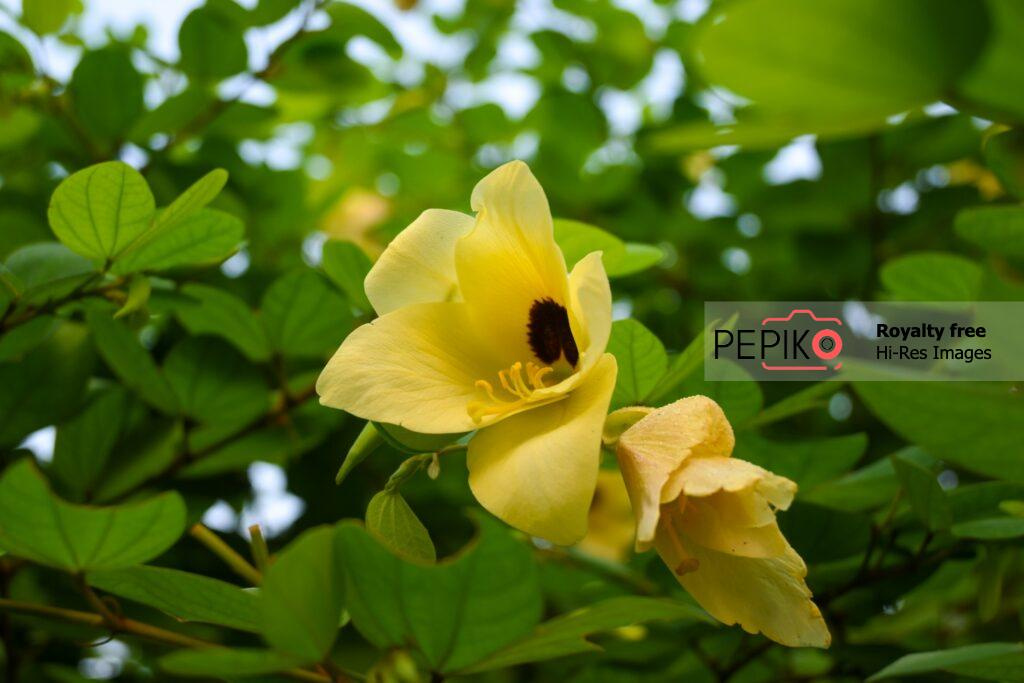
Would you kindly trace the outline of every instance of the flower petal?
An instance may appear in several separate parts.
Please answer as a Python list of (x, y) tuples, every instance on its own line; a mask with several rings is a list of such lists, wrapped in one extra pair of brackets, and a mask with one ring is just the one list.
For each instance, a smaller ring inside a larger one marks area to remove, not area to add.
[(551, 215), (542, 188), (523, 162), (511, 162), (500, 167), (481, 180), (472, 193), (472, 207), (479, 212), (474, 229), (456, 244), (456, 266), (459, 288), (472, 313), (479, 334), (499, 346), (504, 368), (516, 361), (525, 362), (533, 358), (526, 333), (533, 303), (549, 298), (566, 308), (568, 302), (567, 273), (563, 257), (554, 239)]
[(577, 389), (562, 400), (515, 415), (480, 431), (470, 442), (467, 460), (470, 486), (478, 501), (493, 514), (512, 526), (559, 544), (573, 544), (586, 534), (588, 512), (598, 476), (601, 431), (615, 381), (616, 363), (613, 356), (606, 354)]
[(420, 433), (450, 433), (470, 431), (476, 428), (467, 411), (468, 402), (479, 398), (479, 390), (473, 382), (489, 373), (493, 362), (481, 354), (482, 345), (473, 338), (464, 303), (424, 303), (405, 307), (384, 315), (352, 332), (336, 352), (318, 379), (316, 387), (322, 404), (344, 410), (362, 418), (394, 424)]
[(649, 546), (654, 538), (662, 504), (677, 499), (684, 483), (679, 477), (683, 465), (689, 458), (706, 457), (729, 457), (736, 442), (731, 427), (718, 403), (704, 396), (693, 396), (678, 401), (656, 410), (640, 420), (620, 436), (616, 452), (637, 519), (637, 549), (642, 550)]
[(654, 544), (668, 567), (675, 569), (678, 581), (714, 618), (728, 625), (738, 624), (749, 633), (761, 633), (773, 640), (787, 646), (828, 647), (832, 638), (805, 582), (806, 566), (796, 552), (787, 546), (786, 552), (777, 557), (757, 558), (738, 556), (701, 546), (676, 531), (672, 524), (661, 524)]
[(612, 302), (610, 286), (599, 251), (587, 255), (576, 264), (569, 276), (570, 318), (574, 338), (581, 353), (579, 372), (586, 372), (604, 354), (610, 334), (612, 322)]
[(458, 292), (455, 268), (455, 243), (472, 229), (475, 221), (472, 217), (455, 211), (431, 209), (424, 212), (393, 239), (378, 259), (366, 277), (364, 285), (367, 296), (378, 315), (383, 315), (404, 306), (416, 303), (436, 302), (456, 300)]

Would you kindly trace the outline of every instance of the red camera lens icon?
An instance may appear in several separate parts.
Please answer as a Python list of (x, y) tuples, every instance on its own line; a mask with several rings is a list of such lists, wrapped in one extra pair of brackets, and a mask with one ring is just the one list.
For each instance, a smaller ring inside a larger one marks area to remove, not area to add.
[(831, 360), (837, 357), (842, 349), (842, 339), (837, 331), (830, 329), (821, 329), (813, 337), (811, 344), (814, 354), (822, 360)]

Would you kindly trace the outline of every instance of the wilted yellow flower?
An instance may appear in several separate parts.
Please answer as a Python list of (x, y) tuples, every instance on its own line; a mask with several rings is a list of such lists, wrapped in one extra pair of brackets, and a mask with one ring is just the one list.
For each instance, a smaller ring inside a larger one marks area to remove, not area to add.
[(585, 534), (588, 509), (598, 474), (601, 431), (617, 372), (614, 357), (604, 352), (611, 328), (611, 293), (599, 251), (586, 256), (568, 273), (562, 253), (554, 240), (552, 218), (544, 192), (525, 164), (513, 161), (493, 171), (476, 186), (470, 199), (476, 218), (452, 211), (427, 210), (391, 242), (365, 280), (366, 294), (380, 317), (350, 334), (323, 371), (316, 385), (322, 403), (370, 420), (394, 424), (420, 433), (455, 433), (479, 430), (470, 441), (467, 459), (472, 491), (484, 507), (511, 525), (557, 543), (575, 543)]
[(652, 411), (620, 435), (615, 449), (635, 513), (638, 551), (653, 545), (682, 585), (712, 616), (726, 624), (739, 624), (745, 631), (762, 634), (787, 646), (828, 647), (831, 636), (804, 580), (807, 568), (780, 532), (774, 511), (788, 508), (796, 491), (796, 484), (750, 463), (730, 457), (735, 443), (732, 429), (720, 407), (708, 397), (694, 396)]

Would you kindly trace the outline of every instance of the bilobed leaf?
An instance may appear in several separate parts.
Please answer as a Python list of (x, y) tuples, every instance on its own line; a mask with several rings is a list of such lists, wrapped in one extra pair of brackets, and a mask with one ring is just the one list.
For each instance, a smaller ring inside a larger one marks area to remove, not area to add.
[(215, 169), (202, 177), (190, 186), (169, 205), (160, 212), (153, 224), (153, 232), (158, 233), (191, 216), (211, 202), (222, 190), (228, 179), (228, 173), (223, 169)]
[(178, 409), (178, 402), (174, 392), (167, 380), (136, 336), (126, 325), (111, 318), (109, 313), (102, 309), (95, 309), (87, 312), (87, 321), (98, 350), (108, 365), (124, 384), (130, 388), (149, 404), (165, 413), (175, 413)]
[(700, 56), (698, 63), (705, 80), (753, 101), (763, 109), (787, 115), (806, 115), (810, 120), (848, 118), (857, 121), (872, 113), (881, 117), (939, 100), (948, 87), (970, 68), (983, 49), (988, 26), (986, 15), (953, 0), (910, 0), (894, 5), (884, 0), (835, 0), (824, 4), (813, 0), (750, 0), (729, 5), (704, 18), (694, 48)]
[(556, 242), (562, 251), (567, 265), (570, 269), (586, 255), (595, 251), (601, 251), (603, 263), (608, 277), (620, 277), (642, 271), (660, 262), (664, 255), (659, 247), (635, 243), (625, 243), (614, 235), (597, 227), (576, 221), (557, 218), (554, 222), (554, 234)]
[(743, 431), (737, 435), (737, 443), (734, 456), (752, 462), (778, 475), (786, 477), (796, 482), (801, 492), (845, 474), (864, 454), (868, 441), (866, 434), (860, 433), (841, 436), (783, 441), (769, 440), (753, 432)]
[(685, 602), (659, 598), (626, 596), (607, 599), (543, 623), (530, 634), (464, 669), (462, 673), (474, 673), (602, 649), (588, 640), (588, 636), (622, 627), (654, 621), (691, 622), (714, 623), (701, 609)]
[(11, 253), (6, 263), (6, 289), (17, 288), (17, 294), (22, 302), (36, 304), (63, 297), (95, 276), (95, 268), (92, 262), (68, 249), (65, 245), (54, 242), (43, 242), (24, 246)]
[(398, 491), (385, 491), (378, 492), (371, 500), (366, 511), (366, 529), (393, 552), (404, 559), (421, 562), (432, 563), (436, 560), (436, 552), (427, 530)]
[(982, 278), (982, 269), (975, 263), (961, 256), (943, 253), (916, 253), (884, 263), (879, 276), (890, 299), (898, 301), (976, 301)]
[(95, 355), (84, 327), (77, 323), (63, 322), (47, 340), (21, 359), (0, 363), (0, 447), (14, 446), (30, 433), (43, 427), (58, 423), (70, 417), (79, 407), (95, 362)]
[(959, 236), (990, 251), (1016, 257), (1024, 257), (1024, 208), (1017, 206), (986, 206), (966, 209), (957, 214), (954, 226)]
[(244, 70), (248, 64), (248, 52), (243, 36), (243, 26), (238, 20), (242, 11), (239, 7), (237, 18), (234, 12), (225, 10), (224, 4), (213, 3), (193, 10), (182, 23), (178, 35), (178, 44), (181, 55), (180, 64), (182, 70), (191, 77), (201, 81), (219, 80)]
[(169, 673), (181, 676), (212, 677), (233, 679), (237, 677), (258, 676), (287, 670), (303, 663), (302, 658), (271, 650), (248, 648), (233, 648), (215, 647), (200, 649), (183, 649), (164, 656), (159, 661), (160, 668)]
[(985, 50), (973, 67), (956, 85), (958, 92), (970, 102), (970, 109), (984, 116), (989, 115), (1000, 120), (1011, 119), (1017, 122), (1024, 118), (1024, 81), (1020, 68), (1021, 61), (1024, 57), (1024, 46), (1019, 39), (1024, 29), (1024, 6), (1015, 0), (987, 0), (986, 5), (991, 26)]
[(128, 412), (130, 395), (117, 385), (104, 388), (93, 393), (84, 409), (72, 419), (60, 424), (57, 430), (51, 472), (70, 490), (81, 496), (94, 488), (109, 459), (115, 444), (122, 431)]
[(265, 293), (262, 302), (262, 314), (272, 348), (288, 356), (324, 357), (334, 350), (346, 335), (353, 323), (348, 304), (316, 271), (305, 269), (285, 275), (275, 281)]
[(1024, 518), (1007, 516), (973, 520), (954, 524), (950, 530), (953, 535), (959, 538), (996, 541), (1024, 537)]
[(244, 236), (244, 226), (241, 220), (230, 214), (215, 209), (201, 208), (192, 213), (167, 224), (159, 231), (145, 237), (129, 247), (115, 263), (112, 271), (119, 273), (128, 273), (145, 270), (157, 271), (183, 266), (207, 265), (219, 262), (228, 257), (241, 246)]
[(896, 474), (900, 480), (915, 515), (930, 531), (947, 530), (952, 523), (952, 512), (945, 494), (938, 482), (936, 475), (929, 467), (929, 461), (934, 461), (918, 449), (908, 448), (891, 456)]
[(805, 561), (810, 564), (830, 562), (843, 559), (862, 552), (871, 535), (871, 522), (868, 516), (856, 513), (843, 511), (812, 504), (798, 498), (790, 508), (778, 516), (779, 525), (784, 535)]
[(149, 566), (137, 566), (111, 570), (90, 572), (87, 577), (90, 585), (117, 596), (158, 609), (179, 620), (215, 624), (253, 633), (259, 633), (259, 599), (257, 594), (219, 580), (174, 569)]
[[(86, 52), (73, 72), (68, 88), (75, 115), (87, 134), (111, 145), (124, 137), (144, 111), (144, 80), (132, 63), (130, 52), (126, 46), (114, 44), (97, 50)], [(112, 165), (121, 162), (105, 162)]]
[(934, 456), (959, 465), (966, 469), (1000, 479), (1024, 481), (1024, 459), (1008, 456), (1016, 452), (1024, 438), (1024, 400), (1006, 384), (962, 382), (865, 382), (854, 384), (857, 393), (876, 416), (896, 432)]
[(341, 580), (335, 528), (329, 527), (318, 527), (305, 533), (287, 547), (275, 560), (266, 573), (260, 591), (261, 613), (261, 630), (265, 639), (275, 650), (292, 655), (305, 663), (319, 662), (328, 653), (334, 642), (339, 625), (346, 592)]
[(202, 422), (241, 422), (263, 413), (269, 406), (269, 391), (259, 369), (220, 339), (205, 337), (192, 337), (184, 340), (174, 347), (168, 355), (164, 365), (164, 372), (178, 399), (178, 403), (185, 415)]
[(175, 313), (183, 325), (194, 335), (210, 334), (220, 336), (230, 342), (252, 360), (259, 361), (268, 359), (270, 352), (266, 332), (260, 321), (246, 303), (234, 295), (221, 289), (196, 283), (189, 283), (181, 288), (182, 298), (174, 303)]
[(124, 451), (118, 458), (115, 466), (108, 467), (106, 472), (95, 489), (93, 499), (98, 502), (113, 500), (130, 492), (168, 470), (182, 451), (183, 433), (181, 422), (164, 417), (154, 418), (147, 417), (126, 435), (118, 447)]
[(982, 643), (944, 650), (915, 653), (902, 657), (869, 678), (870, 681), (921, 675), (933, 673), (945, 673), (987, 680), (1024, 680), (1024, 646), (1020, 643)]
[(627, 319), (614, 322), (606, 351), (615, 355), (618, 362), (618, 373), (611, 403), (613, 408), (641, 403), (664, 375), (668, 366), (667, 354), (660, 340), (649, 330), (636, 320)]
[(335, 240), (328, 240), (323, 247), (322, 266), (326, 274), (344, 293), (350, 303), (363, 311), (371, 311), (372, 307), (366, 296), (363, 283), (372, 265), (370, 259), (359, 246), (351, 242)]
[(62, 181), (53, 194), (48, 211), (49, 224), (57, 236), (69, 249), (90, 259), (105, 260), (115, 257), (147, 229), (155, 213), (154, 199), (144, 177), (122, 161), (99, 163), (79, 171)]
[(388, 551), (360, 525), (342, 522), (337, 531), (345, 570), (349, 612), (353, 623), (363, 636), (377, 647), (414, 647), (421, 653), (431, 668), (443, 672), (461, 669), (526, 635), (538, 622), (542, 606), (536, 566), (529, 549), (493, 520), (481, 517), (479, 539), (454, 557), (429, 566), (405, 562)]
[(842, 511), (858, 512), (872, 510), (890, 503), (897, 492), (899, 485), (890, 459), (882, 458), (864, 467), (837, 479), (817, 486), (807, 491), (803, 490), (799, 491), (799, 499)]
[(41, 315), (25, 322), (8, 331), (0, 337), (0, 362), (19, 360), (51, 336), (60, 324), (53, 316)]
[(0, 480), (0, 546), (9, 553), (43, 564), (72, 571), (122, 568), (144, 562), (162, 553), (180, 537), (186, 527), (185, 506), (178, 493), (168, 492), (141, 502), (109, 507), (74, 506), (56, 497), (42, 475), (30, 460), (24, 459), (7, 468)]

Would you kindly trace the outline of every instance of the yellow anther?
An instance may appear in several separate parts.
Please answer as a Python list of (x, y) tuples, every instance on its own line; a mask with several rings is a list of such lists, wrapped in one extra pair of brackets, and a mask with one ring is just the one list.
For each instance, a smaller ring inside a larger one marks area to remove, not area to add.
[(503, 397), (496, 393), (495, 387), (492, 383), (482, 379), (475, 382), (475, 386), (487, 393), (487, 400), (471, 401), (467, 407), (468, 414), (476, 423), (489, 416), (506, 414), (536, 400), (548, 400), (548, 398), (540, 399), (534, 396), (536, 391), (546, 388), (544, 382), (545, 377), (554, 371), (551, 367), (538, 365), (529, 361), (525, 366), (520, 362), (515, 362), (508, 368), (497, 372), (498, 381), (502, 390), (507, 393), (508, 397)]

